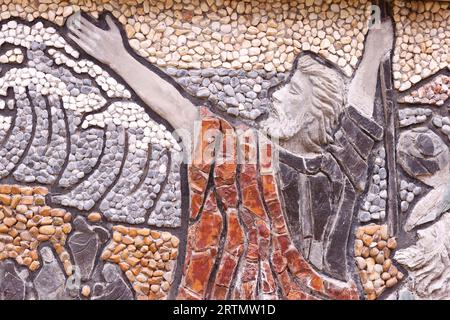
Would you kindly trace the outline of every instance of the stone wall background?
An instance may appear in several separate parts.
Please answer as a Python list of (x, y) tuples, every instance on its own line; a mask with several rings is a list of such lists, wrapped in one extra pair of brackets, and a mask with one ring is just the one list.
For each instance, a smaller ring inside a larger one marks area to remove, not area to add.
[(413, 85), (437, 72), (442, 69), (446, 68), (450, 62), (450, 56), (449, 52), (450, 44), (450, 3), (446, 2), (428, 1), (393, 1), (393, 13), (396, 29), (396, 36), (395, 49), (393, 61), (394, 80), (395, 88), (404, 91), (408, 89)]
[(62, 26), (66, 18), (74, 12), (81, 10), (89, 13), (96, 17), (103, 12), (111, 12), (124, 26), (132, 48), (145, 58), (163, 68), (171, 66), (181, 69), (190, 69), (223, 68), (248, 71), (263, 69), (269, 72), (275, 71), (280, 72), (290, 71), (296, 55), (303, 50), (310, 50), (321, 55), (340, 66), (349, 77), (362, 54), (364, 37), (367, 32), (367, 18), (370, 13), (370, 2), (365, 0), (359, 1), (316, 0), (298, 1), (205, 1), (195, 0), (183, 1), (179, 0), (159, 1), (77, 1), (75, 5), (66, 1), (1, 1), (1, 20), (16, 17), (30, 21), (40, 17)]
[[(271, 89), (283, 83), (290, 75), (299, 54), (309, 52), (317, 54), (340, 70), (349, 82), (363, 55), (372, 2), (364, 0), (312, 0), (290, 1), (286, 0), (236, 1), (217, 0), (121, 1), (22, 1), (0, 0), (0, 22), (16, 18), (31, 22), (42, 19), (63, 27), (67, 17), (78, 11), (90, 14), (94, 17), (109, 12), (120, 21), (128, 38), (130, 47), (140, 56), (156, 66), (173, 79), (192, 96), (205, 104), (209, 103), (239, 120), (254, 121), (269, 111)], [(450, 121), (447, 115), (449, 90), (450, 1), (408, 1), (394, 0), (392, 4), (392, 16), (395, 23), (395, 43), (392, 58), (392, 72), (396, 98), (397, 133), (428, 126), (445, 138), (450, 136)], [(83, 286), (81, 293), (86, 298), (166, 298), (177, 276), (172, 273), (178, 253), (184, 254), (183, 244), (179, 244), (179, 233), (158, 232), (147, 229), (115, 227), (114, 234), (101, 258), (107, 262), (96, 266), (93, 261), (100, 258), (102, 233), (106, 232), (100, 215), (96, 212), (86, 220), (79, 219), (68, 244), (86, 279), (97, 283)], [(421, 252), (430, 250), (426, 241), (420, 241), (413, 249), (402, 249), (398, 255), (389, 251), (397, 248), (395, 235), (388, 235), (386, 226), (367, 225), (357, 230), (358, 250), (356, 264), (378, 288), (370, 288), (365, 281), (366, 299), (378, 298), (383, 292), (380, 278), (393, 279), (387, 287), (391, 288), (408, 276), (390, 264), (397, 259), (407, 268), (417, 268), (413, 258), (421, 257)], [(376, 150), (370, 187), (356, 210), (359, 222), (363, 224), (373, 220), (383, 222), (386, 216), (387, 180), (390, 174), (398, 175), (398, 198), (401, 221), (405, 222), (415, 206), (432, 188), (400, 169), (394, 173), (387, 172), (385, 160), (386, 152), (382, 142)], [(8, 260), (0, 262), (0, 276), (8, 280), (0, 283), (1, 297), (29, 298), (22, 295), (21, 287), (35, 287), (37, 296), (31, 298), (71, 298), (80, 295), (65, 289), (65, 273), (69, 276), (70, 266), (59, 267), (57, 260), (67, 261), (67, 252), (57, 252), (58, 257), (47, 247), (32, 255), (32, 263), (43, 261), (39, 272), (34, 277)], [(423, 298), (448, 298), (446, 286), (436, 294), (424, 287), (418, 288), (407, 278), (391, 296), (382, 298)], [(438, 255), (447, 254), (448, 240), (444, 235), (449, 216), (444, 214), (444, 220), (424, 230), (425, 239), (434, 233), (443, 235), (433, 240), (440, 253), (427, 256), (429, 266), (440, 266)], [(127, 268), (136, 261), (127, 253), (133, 251), (145, 241), (153, 248), (152, 254), (146, 252), (145, 258), (153, 259), (155, 275)], [(58, 64), (82, 74), (87, 63), (72, 54), (72, 59), (66, 47), (67, 56), (60, 50), (49, 52)], [(30, 58), (25, 50), (8, 50), (0, 52), (0, 64), (20, 64)], [(101, 87), (105, 85), (111, 93), (110, 98), (117, 98), (112, 89), (119, 86), (127, 100), (131, 95), (122, 84), (116, 82), (100, 69), (98, 76), (105, 80), (96, 83)], [(167, 200), (169, 211), (171, 198), (176, 199), (177, 212), (181, 211), (180, 176), (170, 176), (174, 186)], [(11, 126), (11, 116), (1, 116), (0, 130), (4, 137)], [(1, 259), (14, 258), (15, 246), (2, 246)], [(14, 43), (16, 24), (11, 21), (7, 32)], [(390, 262), (372, 272), (380, 256)], [(105, 120), (90, 116), (86, 122), (97, 126)], [(152, 220), (150, 224), (164, 227), (164, 216)], [(87, 258), (76, 254), (87, 247), (93, 254)], [(154, 162), (154, 166), (161, 165), (160, 171), (170, 173), (165, 163)], [(11, 190), (2, 192), (2, 201), (8, 201)], [(410, 275), (421, 280), (421, 271), (414, 270)], [(0, 99), (0, 109), (12, 108)], [(404, 247), (415, 235), (398, 243)], [(422, 147), (429, 147), (429, 138), (425, 138)], [(126, 247), (127, 256), (117, 255)], [(155, 277), (165, 278), (157, 283), (153, 283)], [(28, 197), (29, 188), (21, 191)], [(446, 284), (447, 272), (442, 272)], [(33, 220), (30, 215), (23, 223)], [(0, 37), (0, 45), (7, 43)], [(181, 225), (177, 216), (175, 225)], [(26, 174), (20, 177), (25, 182)]]
[(267, 111), (268, 100), (268, 89), (279, 84), (286, 79), (292, 69), (294, 61), (300, 52), (309, 51), (316, 53), (336, 65), (349, 77), (353, 74), (364, 49), (364, 39), (368, 29), (367, 21), (371, 11), (371, 1), (308, 0), (304, 1), (202, 1), (198, 0), (180, 1), (82, 1), (74, 2), (45, 0), (41, 1), (4, 1), (1, 5), (0, 20), (16, 17), (30, 21), (43, 18), (62, 26), (69, 15), (80, 10), (96, 17), (105, 12), (111, 12), (123, 25), (132, 48), (140, 55), (166, 72), (191, 94), (201, 99), (206, 99), (231, 115), (254, 120)]

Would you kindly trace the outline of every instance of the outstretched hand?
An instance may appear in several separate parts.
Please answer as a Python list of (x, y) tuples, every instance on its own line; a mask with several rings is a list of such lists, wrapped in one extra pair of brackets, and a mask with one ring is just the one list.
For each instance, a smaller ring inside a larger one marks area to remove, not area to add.
[(123, 44), (123, 39), (120, 30), (109, 14), (105, 17), (108, 29), (105, 30), (92, 23), (80, 14), (76, 13), (69, 17), (66, 24), (69, 31), (68, 36), (71, 39), (87, 53), (99, 61), (112, 67), (112, 65), (116, 62), (122, 53), (126, 53), (126, 50)]

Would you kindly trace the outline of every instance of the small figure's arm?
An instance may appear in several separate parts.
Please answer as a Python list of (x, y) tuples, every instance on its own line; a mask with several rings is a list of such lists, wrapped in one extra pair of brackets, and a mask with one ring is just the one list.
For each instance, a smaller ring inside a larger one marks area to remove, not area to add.
[(353, 106), (366, 116), (372, 119), (379, 67), (385, 56), (392, 50), (393, 44), (393, 29), (391, 20), (386, 21), (373, 25), (369, 30), (366, 40), (363, 57), (354, 77), (350, 83), (348, 95), (348, 103)]
[(92, 23), (80, 14), (70, 16), (67, 22), (69, 32), (68, 36), (87, 53), (101, 62), (107, 65), (117, 73), (136, 93), (150, 108), (172, 125), (175, 130), (182, 130), (185, 132), (193, 133), (194, 123), (199, 117), (198, 109), (189, 100), (182, 96), (175, 87), (135, 59), (127, 50), (124, 45), (122, 36), (118, 27), (110, 15), (106, 15), (106, 22), (109, 29), (105, 30)]

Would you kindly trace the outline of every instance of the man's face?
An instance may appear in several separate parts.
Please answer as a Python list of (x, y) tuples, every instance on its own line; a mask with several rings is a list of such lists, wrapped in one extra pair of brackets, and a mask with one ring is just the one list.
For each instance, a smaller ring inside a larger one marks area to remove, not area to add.
[(300, 71), (298, 69), (294, 74), (289, 83), (284, 86), (273, 93), (272, 98), (272, 109), (270, 113), (269, 118), (262, 123), (263, 129), (270, 135), (275, 138), (290, 138), (298, 132), (304, 124), (303, 121), (305, 113), (310, 109), (311, 85), (309, 78)]

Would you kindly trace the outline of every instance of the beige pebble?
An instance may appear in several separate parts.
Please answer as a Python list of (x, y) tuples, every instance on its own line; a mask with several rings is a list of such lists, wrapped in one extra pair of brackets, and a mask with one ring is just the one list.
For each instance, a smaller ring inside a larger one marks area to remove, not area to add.
[(71, 232), (72, 228), (73, 227), (69, 224), (67, 223), (62, 226), (62, 230), (65, 234), (69, 234)]
[(368, 281), (363, 285), (364, 291), (365, 291), (367, 295), (368, 294), (374, 293), (374, 287), (373, 282), (369, 280), (370, 281)]
[(155, 284), (152, 284), (150, 288), (152, 292), (156, 293), (159, 292), (160, 288), (160, 286)]
[(390, 259), (386, 259), (383, 264), (383, 269), (385, 272), (389, 270), (392, 264), (392, 261)]
[(165, 242), (171, 240), (172, 236), (169, 232), (162, 232), (161, 235), (162, 240)]
[(366, 270), (361, 270), (359, 273), (359, 274), (362, 284), (365, 284), (368, 280), (368, 274)]
[(381, 250), (385, 247), (386, 247), (387, 243), (385, 240), (380, 240), (382, 241), (378, 241), (377, 246), (378, 249)]
[(122, 240), (122, 234), (118, 232), (113, 232), (113, 240), (117, 242), (121, 242)]
[(385, 259), (384, 255), (382, 252), (380, 253), (376, 256), (375, 260), (377, 263), (378, 264), (382, 265), (384, 263)]
[(357, 265), (360, 270), (362, 270), (366, 268), (367, 264), (366, 260), (364, 258), (360, 257), (356, 257), (356, 259), (355, 260)]
[(369, 253), (371, 257), (375, 257), (377, 256), (379, 252), (378, 248), (374, 247), (370, 249), (370, 253)]
[(361, 250), (361, 255), (364, 259), (365, 258), (369, 257), (370, 253), (370, 249), (367, 247), (363, 247), (362, 252)]
[(396, 248), (397, 246), (397, 242), (395, 238), (389, 238), (387, 242), (387, 247), (392, 250)]
[(162, 290), (167, 291), (165, 292), (169, 291), (170, 287), (170, 285), (167, 281), (163, 281), (161, 285)]
[(374, 288), (377, 289), (382, 288), (380, 287), (384, 286), (385, 283), (383, 279), (379, 278), (375, 280), (374, 279), (373, 285), (374, 283)]
[(363, 240), (364, 245), (368, 247), (372, 242), (373, 238), (369, 235), (368, 234), (364, 234), (362, 237), (362, 242)]
[(14, 225), (17, 221), (17, 219), (13, 217), (6, 217), (8, 218), (4, 218), (3, 222), (6, 226), (10, 227)]
[(391, 275), (389, 274), (390, 273), (384, 272), (381, 274), (381, 278), (386, 281), (387, 280), (391, 278)]
[(90, 222), (97, 222), (101, 221), (102, 217), (100, 213), (96, 212), (93, 212), (89, 214), (87, 218)]
[(392, 264), (388, 271), (389, 273), (392, 277), (396, 277), (398, 272), (398, 269), (393, 265)]
[(364, 247), (364, 243), (360, 239), (356, 239), (354, 245), (354, 252), (355, 256), (361, 256), (362, 251)]
[(374, 265), (374, 271), (379, 274), (381, 274), (383, 272), (383, 268), (382, 265), (377, 263), (377, 264)]
[(397, 278), (393, 277), (386, 281), (386, 287), (390, 288), (391, 287), (392, 287), (397, 284), (398, 281)]
[(171, 243), (174, 248), (177, 248), (179, 244), (180, 241), (177, 237), (173, 236), (171, 238)]
[(39, 233), (45, 235), (52, 235), (54, 234), (56, 230), (54, 229), (56, 228), (50, 225), (45, 225), (47, 226), (41, 226), (39, 229)]
[(89, 297), (91, 292), (91, 290), (89, 286), (88, 285), (84, 285), (82, 288), (81, 292), (84, 297)]

